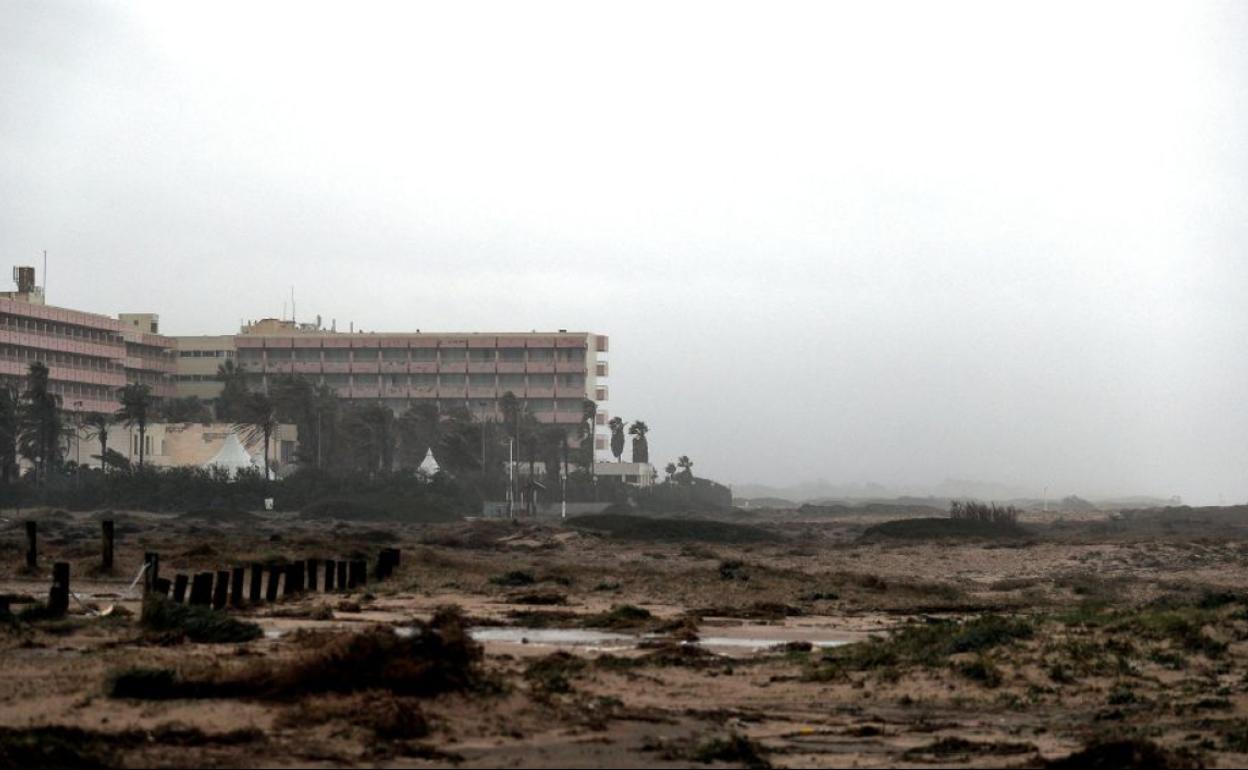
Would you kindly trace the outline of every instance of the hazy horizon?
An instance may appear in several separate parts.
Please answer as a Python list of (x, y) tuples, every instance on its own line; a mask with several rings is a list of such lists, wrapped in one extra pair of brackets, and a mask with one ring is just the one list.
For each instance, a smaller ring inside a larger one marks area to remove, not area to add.
[(654, 464), (688, 454), (698, 474), (733, 484), (868, 483), (916, 489), (955, 477), (1078, 496), (1179, 495), (1192, 504), (1248, 500), (1247, 317), (1248, 172), (1248, 7), (1241, 3), (916, 3), (592, 6), (578, 3), (337, 4), (8, 2), (0, 6), (0, 251), (11, 265), (49, 263), (49, 303), (102, 313), (159, 312), (164, 334), (231, 334), (241, 320), (280, 315), (294, 285), (300, 318), (377, 331), (587, 330), (611, 337), (608, 413), (648, 422)]

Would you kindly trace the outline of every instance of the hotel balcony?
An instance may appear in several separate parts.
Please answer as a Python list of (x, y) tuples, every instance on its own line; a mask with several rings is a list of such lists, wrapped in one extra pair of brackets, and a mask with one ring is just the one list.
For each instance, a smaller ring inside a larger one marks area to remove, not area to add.
[(110, 372), (66, 366), (57, 365), (49, 367), (49, 379), (54, 381), (97, 385), (114, 388), (119, 388), (127, 384), (127, 379), (124, 373), (116, 372)]
[(15, 346), (115, 360), (125, 358), (125, 348), (123, 343), (109, 344), (88, 341), (63, 335), (49, 334), (26, 331), (7, 331), (0, 331), (0, 344), (6, 344)]

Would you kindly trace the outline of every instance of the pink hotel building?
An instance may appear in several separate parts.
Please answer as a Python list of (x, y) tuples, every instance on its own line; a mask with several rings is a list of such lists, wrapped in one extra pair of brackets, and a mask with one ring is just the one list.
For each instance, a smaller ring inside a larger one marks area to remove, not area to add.
[[(498, 399), (509, 391), (519, 398), (538, 421), (574, 429), (582, 420), (582, 403), (587, 399), (600, 403), (608, 399), (607, 387), (602, 381), (608, 374), (608, 337), (585, 332), (477, 333), (344, 333), (322, 329), (315, 325), (267, 319), (246, 326), (232, 340), (238, 365), (259, 388), (267, 387), (274, 377), (289, 374), (305, 376), (334, 388), (342, 398), (377, 400), (398, 413), (419, 403), (436, 404), (441, 408), (466, 407), (480, 418), (500, 419)], [(186, 353), (196, 338), (178, 338)], [(598, 424), (606, 424), (606, 411), (599, 413)]]
[[(220, 364), (232, 359), (255, 388), (267, 388), (278, 375), (295, 374), (329, 385), (344, 399), (377, 401), (399, 413), (416, 404), (435, 404), (443, 409), (466, 406), (479, 417), (499, 419), (498, 398), (510, 390), (540, 422), (573, 429), (581, 423), (583, 400), (607, 401), (608, 337), (585, 332), (521, 333), (344, 333), (292, 321), (265, 319), (244, 326), (237, 335), (171, 337), (159, 334), (159, 317), (153, 314), (121, 314), (117, 318), (47, 305), (32, 268), (16, 268), (17, 292), (0, 292), (0, 382), (23, 390), (29, 365), (38, 360), (49, 366), (51, 387), (68, 412), (112, 412), (119, 408), (118, 389), (130, 383), (148, 384), (159, 399), (194, 395), (211, 402), (222, 388), (215, 375)], [(600, 408), (596, 423), (606, 425), (607, 413)], [(605, 438), (596, 436), (596, 447), (605, 450)]]
[(24, 390), (29, 364), (39, 360), (49, 367), (50, 390), (61, 397), (63, 409), (74, 412), (114, 412), (119, 406), (117, 390), (129, 383), (147, 383), (155, 396), (166, 398), (175, 396), (176, 351), (174, 339), (158, 334), (158, 317), (151, 314), (123, 314), (117, 318), (45, 305), (42, 290), (34, 285), (33, 270), (23, 267), (18, 291), (0, 293), (0, 383)]

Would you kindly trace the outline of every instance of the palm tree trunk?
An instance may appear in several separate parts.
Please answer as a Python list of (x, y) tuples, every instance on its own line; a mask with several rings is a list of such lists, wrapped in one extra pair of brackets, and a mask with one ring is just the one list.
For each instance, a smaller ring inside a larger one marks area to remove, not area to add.
[(140, 440), (139, 445), (139, 470), (142, 470), (144, 466), (145, 452), (145, 424), (141, 423), (139, 425), (139, 436)]

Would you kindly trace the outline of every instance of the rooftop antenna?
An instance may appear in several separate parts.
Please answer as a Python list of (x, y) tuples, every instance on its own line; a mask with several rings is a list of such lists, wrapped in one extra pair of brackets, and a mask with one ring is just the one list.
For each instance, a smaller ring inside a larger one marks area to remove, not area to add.
[(295, 286), (291, 285), (291, 319), (292, 323), (297, 321), (296, 312), (294, 287)]
[(44, 286), (43, 295), (46, 299), (47, 293), (47, 253), (46, 248), (43, 252), (43, 262), (44, 282)]

